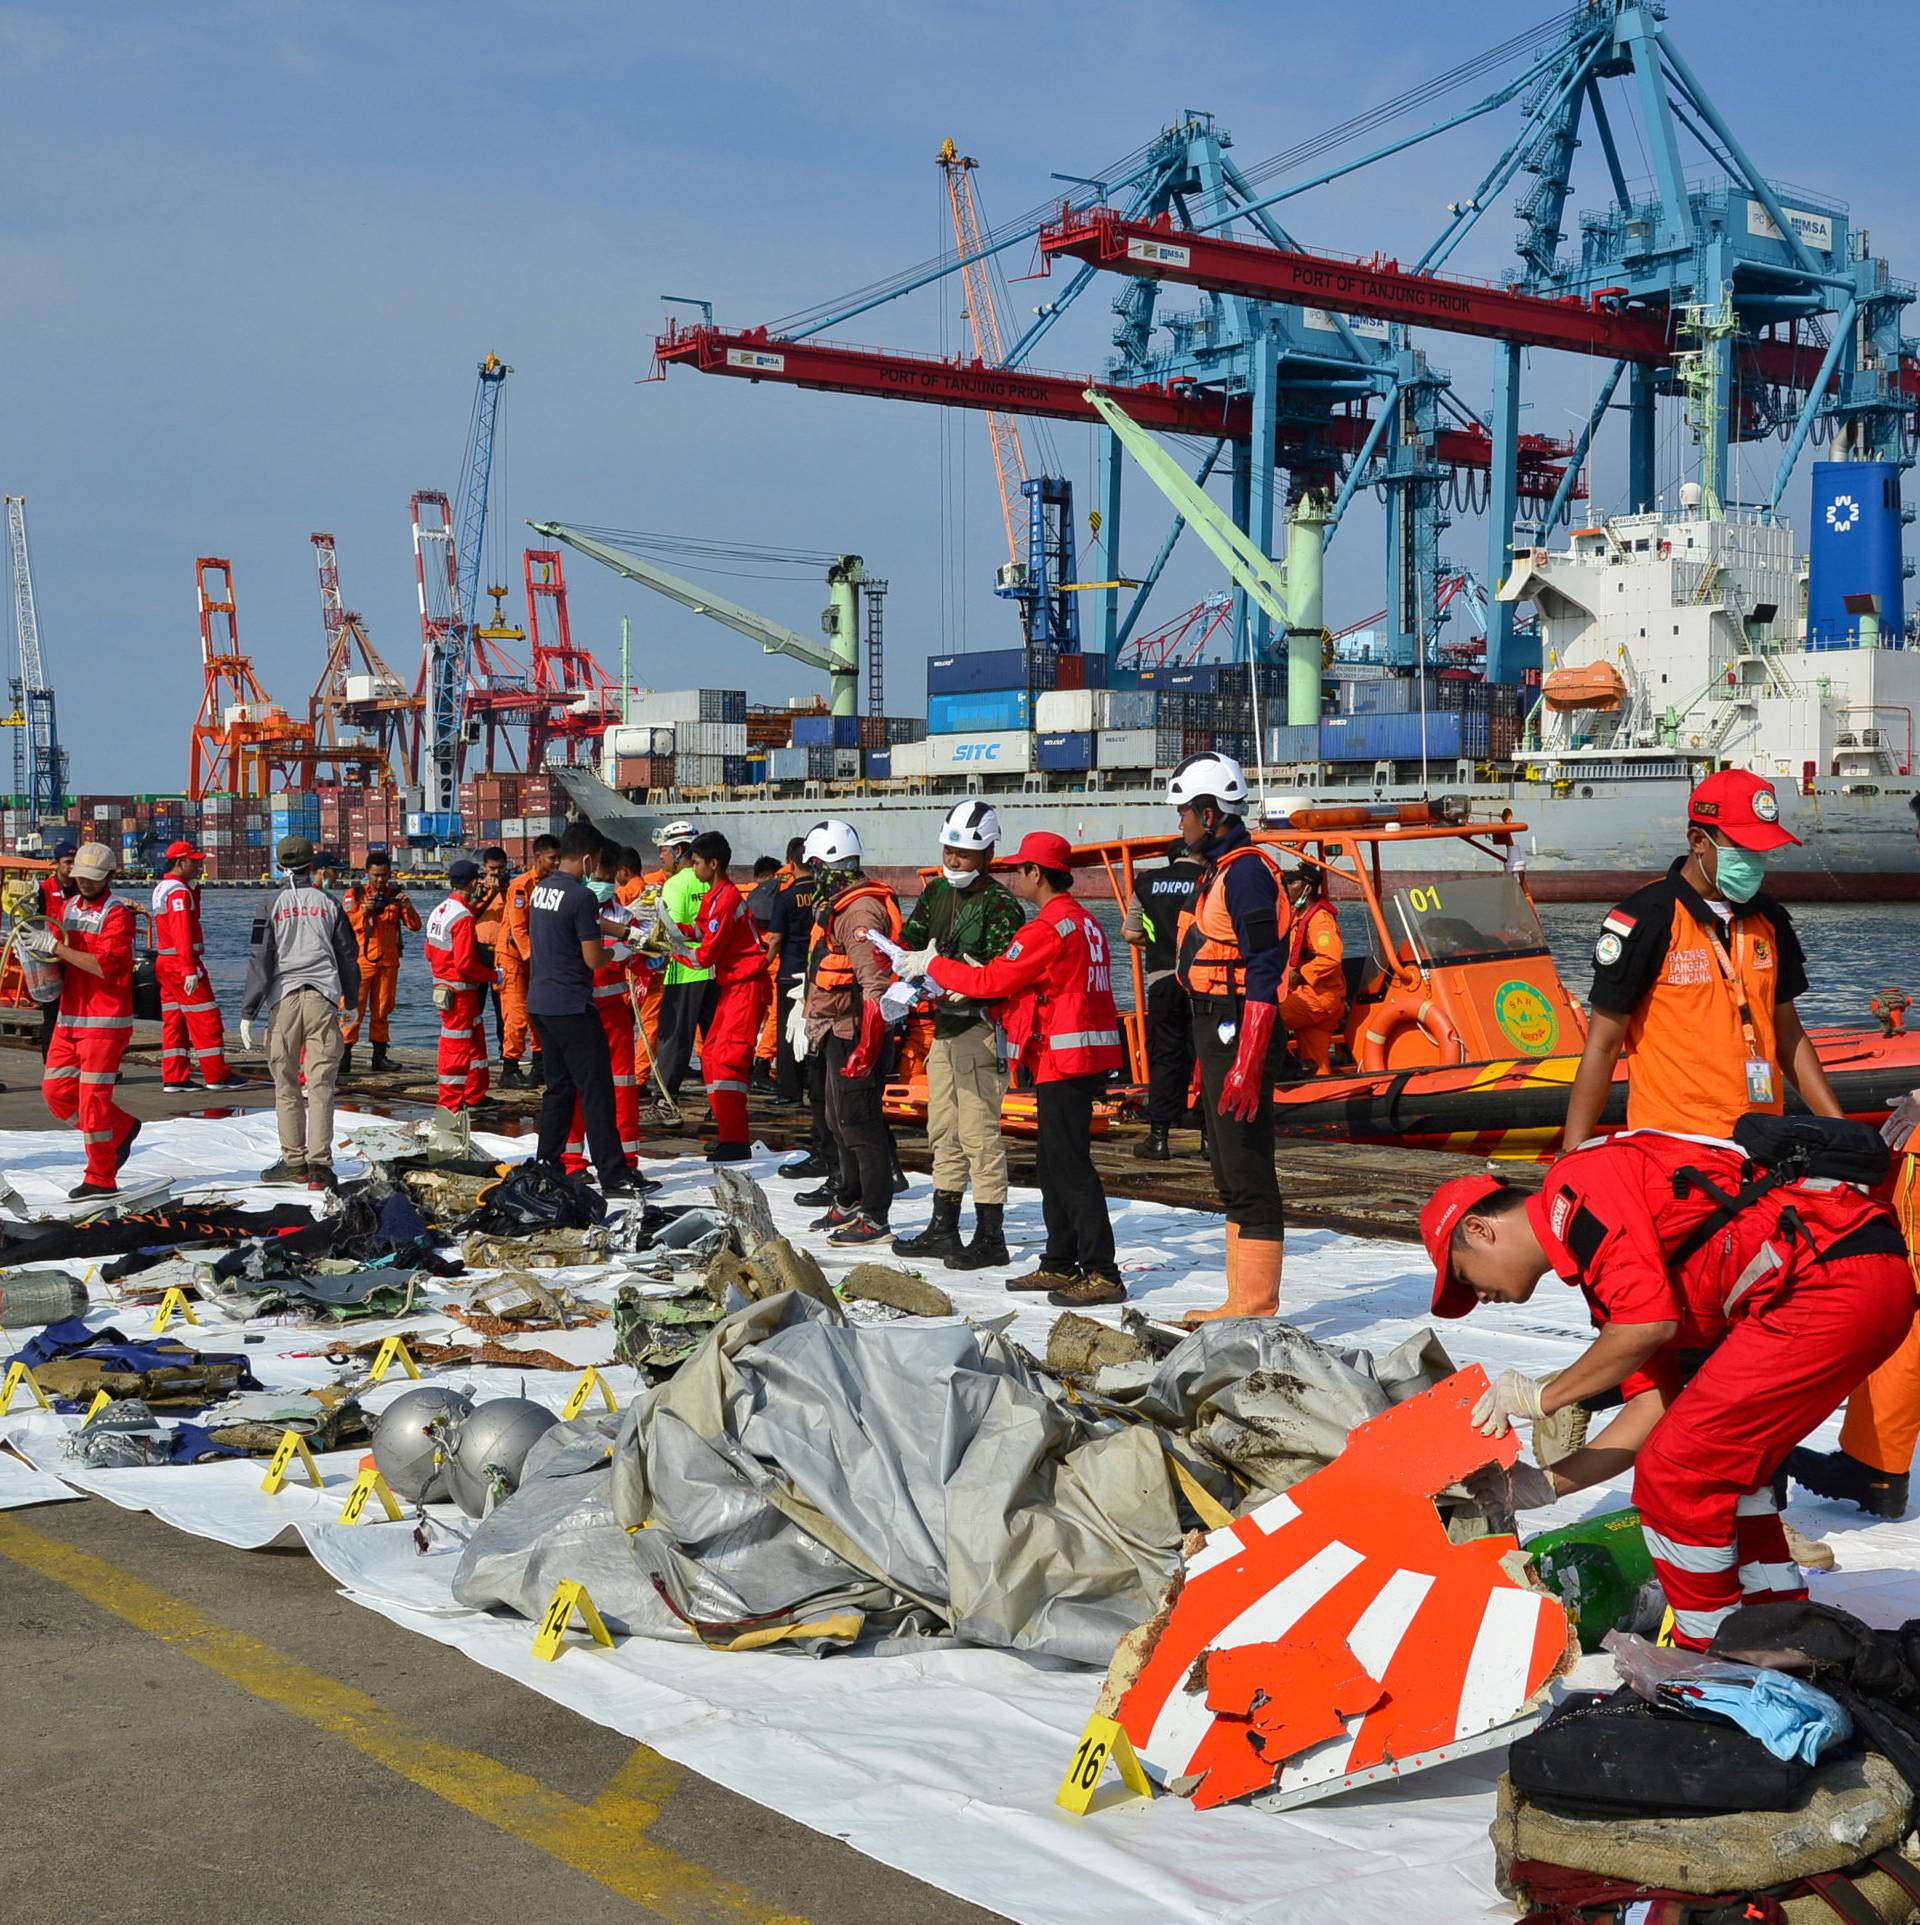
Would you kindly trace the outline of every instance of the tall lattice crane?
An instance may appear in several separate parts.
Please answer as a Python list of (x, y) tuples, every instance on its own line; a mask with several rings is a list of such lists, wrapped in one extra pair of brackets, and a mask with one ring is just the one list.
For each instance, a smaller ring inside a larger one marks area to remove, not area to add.
[(341, 593), (335, 542), (332, 533), (314, 533), (310, 538), (314, 549), (327, 651), (323, 668), (308, 704), (312, 746), (298, 758), (302, 782), (315, 783), (327, 777), (382, 786), (391, 784), (423, 706), (422, 698), (410, 692), (375, 649), (360, 615), (345, 606)]
[(314, 738), (309, 725), (294, 721), (270, 698), (238, 643), (236, 599), (228, 560), (201, 556), (195, 564), (204, 682), (203, 699), (191, 733), (190, 796), (196, 803), (215, 791), (255, 798), (282, 784)]
[(67, 759), (58, 739), (55, 696), (46, 674), (40, 641), (28, 546), (24, 496), (5, 497), (14, 599), (16, 674), (10, 684), (12, 712), (7, 721), (17, 729), (14, 741), (14, 788), (36, 829), (43, 820), (60, 815), (64, 807)]
[[(972, 177), (979, 164), (974, 157), (960, 155), (953, 140), (948, 137), (935, 158), (945, 180), (958, 257), (962, 264), (966, 316), (976, 359), (993, 368), (1004, 364), (1005, 352)], [(1018, 569), (1023, 560), (1025, 514), (1020, 487), (1029, 477), (1017, 420), (1002, 411), (989, 410), (986, 415), (1007, 542), (1009, 565)]]

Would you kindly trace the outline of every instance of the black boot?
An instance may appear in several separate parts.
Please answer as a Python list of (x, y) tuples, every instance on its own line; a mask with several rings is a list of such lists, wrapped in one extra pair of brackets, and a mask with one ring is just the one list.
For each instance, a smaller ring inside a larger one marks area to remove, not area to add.
[(376, 1042), (372, 1046), (370, 1070), (373, 1074), (387, 1071), (390, 1067), (388, 1058), (389, 1048), (388, 1044)]
[(546, 1082), (542, 1055), (535, 1053), (532, 1058), (528, 1071), (529, 1082), (534, 1087), (542, 1087)]
[(1801, 1447), (1790, 1452), (1785, 1467), (1788, 1474), (1807, 1489), (1823, 1497), (1852, 1503), (1870, 1516), (1901, 1518), (1908, 1512), (1909, 1475), (1878, 1470), (1842, 1451), (1820, 1452)]
[(947, 1258), (945, 1268), (967, 1270), (1004, 1265), (1011, 1261), (1003, 1230), (1003, 1204), (975, 1203), (976, 1221), (973, 1239)]
[(1147, 1136), (1133, 1149), (1133, 1156), (1140, 1160), (1171, 1160), (1168, 1125), (1151, 1124)]
[(343, 1050), (339, 1071), (341, 1078), (353, 1073), (353, 1045), (347, 1045)]
[(503, 1066), (500, 1078), (502, 1088), (523, 1088), (528, 1086), (528, 1078), (521, 1064), (517, 1061), (508, 1061)]
[(832, 1174), (837, 1175), (837, 1167), (813, 1152), (809, 1151), (798, 1159), (778, 1166), (777, 1173), (780, 1177), (792, 1180), (823, 1178)]
[(951, 1258), (964, 1247), (959, 1232), (959, 1215), (963, 1199), (962, 1194), (935, 1191), (932, 1201), (932, 1215), (924, 1231), (915, 1236), (895, 1235), (892, 1247), (895, 1254), (916, 1259)]
[(840, 1187), (837, 1178), (831, 1178), (824, 1181), (816, 1188), (796, 1193), (794, 1201), (808, 1207), (830, 1206), (838, 1202)]

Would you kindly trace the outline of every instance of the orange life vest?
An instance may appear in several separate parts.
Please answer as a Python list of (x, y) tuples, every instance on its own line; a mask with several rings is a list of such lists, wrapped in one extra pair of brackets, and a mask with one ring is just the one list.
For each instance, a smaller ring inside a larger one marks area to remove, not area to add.
[(898, 944), (904, 925), (895, 892), (885, 884), (864, 879), (836, 895), (818, 911), (810, 939), (809, 982), (827, 992), (850, 992), (856, 981), (850, 956), (832, 939), (832, 925), (839, 912), (850, 903), (866, 897), (882, 901), (888, 918), (888, 938)]
[(1222, 854), (1203, 875), (1192, 906), (1181, 911), (1176, 975), (1191, 996), (1240, 999), (1245, 994), (1245, 962), (1226, 901), (1225, 876), (1233, 862), (1252, 856), (1265, 861), (1274, 872), (1277, 893), (1276, 914), (1279, 936), (1286, 938), (1292, 917), (1279, 859), (1263, 845), (1247, 842)]

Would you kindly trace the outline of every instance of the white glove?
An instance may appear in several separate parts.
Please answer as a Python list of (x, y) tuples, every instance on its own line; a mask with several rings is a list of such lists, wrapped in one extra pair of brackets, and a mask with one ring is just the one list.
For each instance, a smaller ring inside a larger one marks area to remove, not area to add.
[(252, 1022), (248, 1019), (243, 1018), (239, 1025), (239, 1034), (243, 1049), (250, 1051), (254, 1048), (253, 1027)]
[(925, 980), (929, 967), (938, 954), (937, 948), (930, 945), (922, 949), (900, 952), (895, 959), (895, 970), (900, 976), (917, 981)]
[(41, 961), (53, 961), (58, 940), (57, 934), (51, 925), (41, 924), (22, 929), (17, 938), (18, 946)]
[(1470, 1421), (1482, 1436), (1497, 1437), (1507, 1434), (1514, 1416), (1536, 1421), (1544, 1417), (1542, 1402), (1547, 1380), (1536, 1380), (1510, 1369), (1503, 1371), (1476, 1403), (1470, 1415)]
[(804, 984), (796, 984), (792, 999), (792, 1006), (786, 1025), (786, 1033), (791, 1051), (796, 1061), (803, 1060), (809, 1051), (805, 1025), (804, 994)]
[(890, 1027), (904, 1019), (921, 997), (919, 985), (903, 980), (891, 984), (880, 999), (880, 1007), (883, 1018)]
[(909, 954), (888, 937), (874, 930), (862, 930), (857, 933), (882, 955), (895, 970), (900, 974), (902, 961)]
[(1909, 1091), (1892, 1110), (1888, 1118), (1881, 1127), (1881, 1135), (1890, 1148), (1897, 1151), (1905, 1148), (1916, 1127), (1920, 1127), (1920, 1090)]
[(1507, 1470), (1511, 1507), (1517, 1512), (1543, 1508), (1558, 1501), (1560, 1495), (1549, 1473), (1528, 1461), (1521, 1460)]
[(182, 994), (189, 995), (196, 993), (200, 985), (201, 977), (197, 972), (182, 978)]

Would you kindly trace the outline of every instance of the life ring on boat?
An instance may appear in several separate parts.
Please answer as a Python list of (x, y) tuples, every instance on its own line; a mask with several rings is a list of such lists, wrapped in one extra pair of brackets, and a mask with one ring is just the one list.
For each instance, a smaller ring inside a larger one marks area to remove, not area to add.
[(1405, 1028), (1418, 1028), (1435, 1049), (1442, 1063), (1465, 1061), (1465, 1053), (1458, 1034), (1447, 1017), (1418, 984), (1409, 986), (1397, 983), (1390, 987), (1360, 1033), (1362, 1071), (1373, 1073), (1387, 1071), (1391, 1044)]

